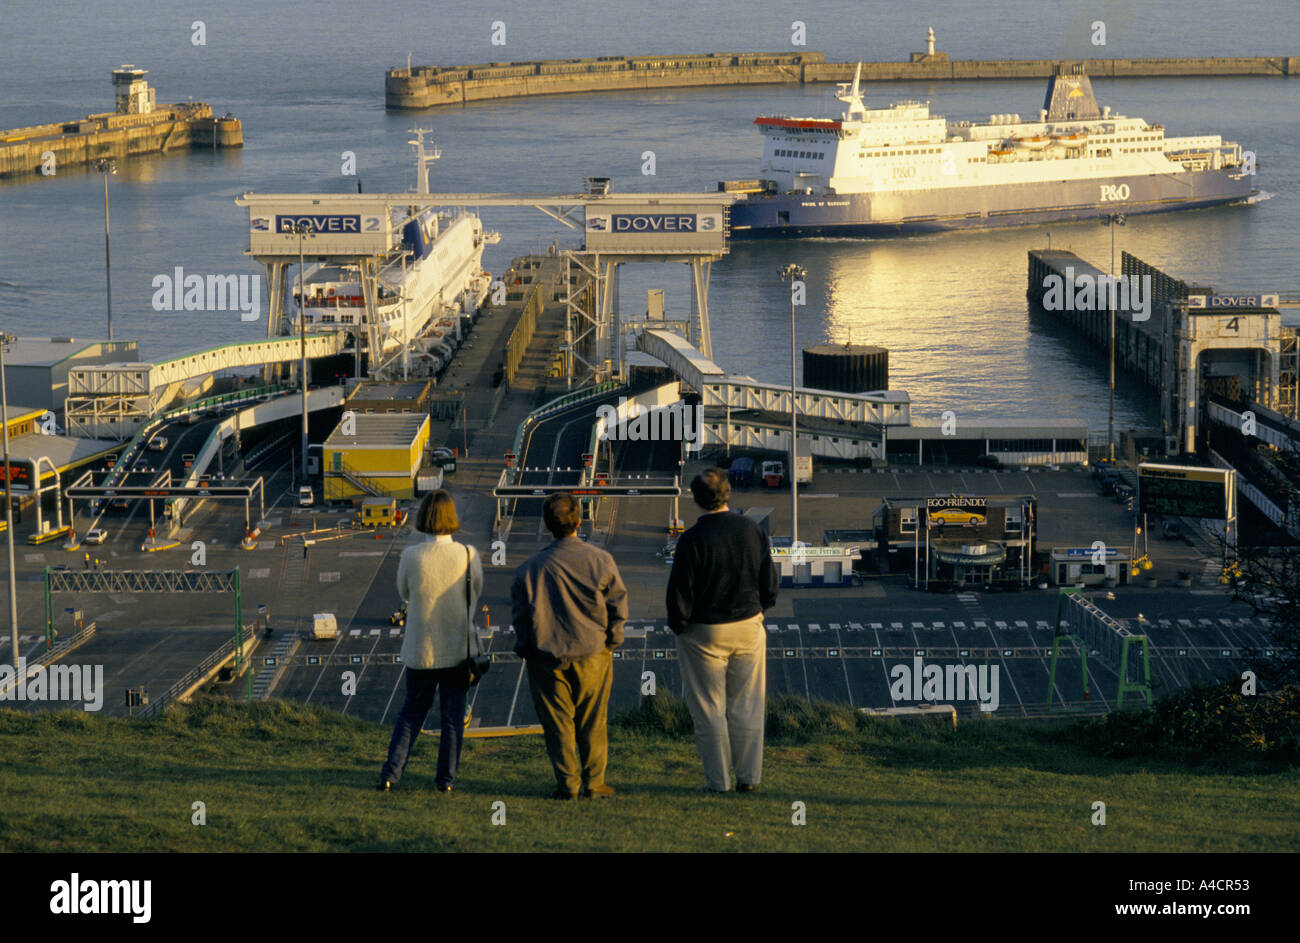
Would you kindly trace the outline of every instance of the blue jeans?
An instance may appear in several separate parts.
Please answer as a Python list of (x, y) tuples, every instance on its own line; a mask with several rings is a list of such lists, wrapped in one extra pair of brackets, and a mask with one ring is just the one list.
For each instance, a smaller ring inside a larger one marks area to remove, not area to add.
[(419, 670), (407, 668), (405, 673), (406, 685), (405, 701), (399, 713), (381, 776), (396, 786), (400, 779), (420, 731), (432, 707), (435, 694), (439, 696), (441, 727), (436, 779), (436, 785), (449, 788), (455, 781), (462, 747), (468, 689), (458, 686), (452, 677), (460, 673), (458, 668)]

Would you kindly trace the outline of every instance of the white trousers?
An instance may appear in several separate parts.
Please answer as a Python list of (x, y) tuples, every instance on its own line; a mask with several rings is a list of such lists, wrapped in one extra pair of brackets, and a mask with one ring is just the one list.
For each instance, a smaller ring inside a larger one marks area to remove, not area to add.
[(739, 783), (757, 786), (761, 778), (765, 712), (766, 668), (766, 636), (762, 612), (748, 619), (722, 624), (688, 623), (676, 640), (683, 680), (684, 697), (694, 722), (698, 751), (702, 760), (708, 788), (720, 791), (730, 790), (733, 770)]

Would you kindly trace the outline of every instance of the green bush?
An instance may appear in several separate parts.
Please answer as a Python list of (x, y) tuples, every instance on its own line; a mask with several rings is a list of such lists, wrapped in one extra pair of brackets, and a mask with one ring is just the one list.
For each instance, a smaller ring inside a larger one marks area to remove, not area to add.
[(1273, 692), (1244, 696), (1235, 682), (1227, 684), (1202, 683), (1188, 687), (1160, 700), (1149, 711), (1113, 713), (1084, 723), (1078, 728), (1084, 743), (1107, 756), (1130, 756), (1143, 753), (1178, 753), (1199, 762), (1251, 758), (1277, 764), (1294, 765), (1300, 758), (1300, 686), (1290, 685)]
[[(805, 699), (784, 695), (767, 698), (765, 734), (768, 738), (790, 742), (804, 742), (811, 738), (832, 734), (852, 733), (861, 726), (858, 714), (848, 706), (822, 702), (810, 703)], [(654, 696), (641, 698), (637, 706), (619, 712), (614, 719), (615, 725), (629, 731), (660, 734), (681, 738), (693, 737), (693, 722), (685, 702), (670, 692), (662, 691)]]
[(765, 731), (768, 738), (800, 742), (825, 734), (852, 733), (858, 729), (860, 715), (849, 706), (825, 702), (814, 702), (787, 695), (780, 695), (767, 699)]
[(685, 702), (667, 690), (652, 696), (642, 696), (636, 707), (617, 712), (613, 724), (624, 729), (642, 733), (662, 733), (674, 737), (687, 737), (693, 735), (693, 723)]

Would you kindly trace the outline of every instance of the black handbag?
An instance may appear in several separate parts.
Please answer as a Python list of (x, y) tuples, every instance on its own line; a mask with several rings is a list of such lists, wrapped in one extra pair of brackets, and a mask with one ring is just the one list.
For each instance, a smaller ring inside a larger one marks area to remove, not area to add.
[(492, 657), (486, 654), (472, 655), (470, 651), (470, 635), (475, 632), (472, 605), (472, 561), (468, 547), (466, 547), (467, 565), (465, 585), (468, 617), (468, 628), (466, 640), (466, 660), (459, 666), (465, 687), (470, 687), (478, 683), (489, 670), (492, 664)]

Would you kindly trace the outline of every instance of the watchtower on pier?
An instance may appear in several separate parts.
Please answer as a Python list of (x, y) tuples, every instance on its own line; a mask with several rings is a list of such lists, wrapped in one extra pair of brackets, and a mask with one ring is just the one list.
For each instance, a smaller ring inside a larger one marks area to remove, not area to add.
[(155, 105), (155, 90), (150, 87), (143, 77), (147, 74), (147, 70), (138, 68), (128, 63), (112, 71), (112, 79), (115, 93), (116, 113), (120, 115), (146, 115), (153, 112)]

